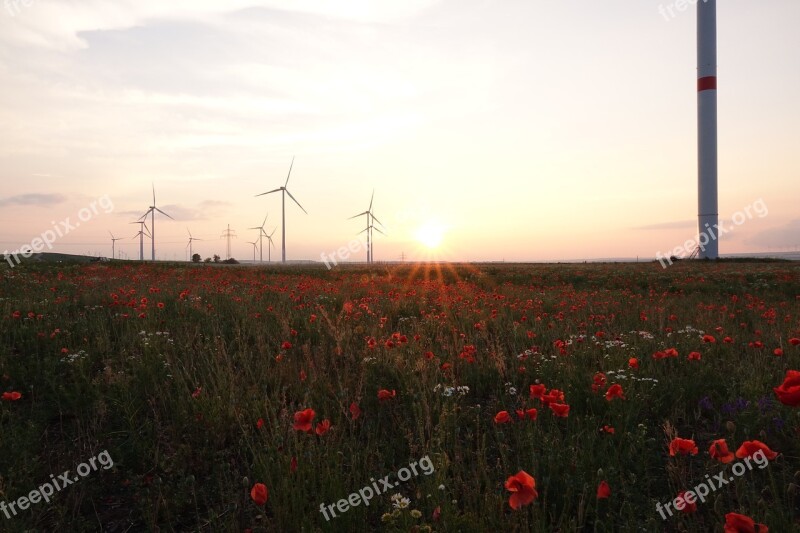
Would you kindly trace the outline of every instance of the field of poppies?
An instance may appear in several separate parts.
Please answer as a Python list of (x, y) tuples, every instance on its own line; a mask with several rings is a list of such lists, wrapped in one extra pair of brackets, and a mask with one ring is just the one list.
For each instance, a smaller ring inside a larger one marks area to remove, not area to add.
[[(115, 262), (85, 265), (26, 265), (0, 269), (0, 530), (85, 531), (610, 531), (800, 531), (800, 264), (782, 262), (682, 262), (663, 270), (658, 263), (601, 265), (392, 265), (369, 267), (251, 267)], [(31, 491), (104, 450), (114, 463), (110, 469), (99, 468), (44, 501), (35, 502)]]

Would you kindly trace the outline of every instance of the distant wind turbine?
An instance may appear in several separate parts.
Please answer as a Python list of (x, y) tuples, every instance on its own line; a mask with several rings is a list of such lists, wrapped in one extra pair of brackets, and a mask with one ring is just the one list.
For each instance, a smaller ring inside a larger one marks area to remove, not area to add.
[(359, 233), (367, 232), (367, 263), (373, 263), (373, 254), (374, 238), (372, 235), (373, 228), (383, 234), (383, 232), (379, 229), (374, 227), (373, 221), (383, 225), (374, 215), (372, 210), (374, 198), (374, 189), (373, 191), (368, 210), (353, 216), (347, 220), (366, 215), (366, 229)]
[(151, 216), (151, 235), (152, 251), (151, 260), (155, 262), (155, 240), (154, 219), (154, 215), (156, 211), (174, 220), (170, 215), (159, 209), (156, 205), (156, 200), (155, 196), (154, 185), (153, 186), (153, 203), (148, 210), (140, 219), (146, 220), (147, 215), (150, 214)]
[(294, 158), (293, 157), (289, 172), (284, 186), (255, 196), (257, 197), (281, 191), (282, 197), (282, 262), (286, 263), (286, 238), (285, 215), (285, 195), (288, 194), (291, 199), (307, 214), (307, 212), (291, 194), (287, 188), (293, 166)]
[(247, 241), (247, 243), (253, 245), (253, 260), (255, 263), (256, 259), (256, 251), (258, 246), (258, 242), (256, 241), (253, 242)]
[(263, 263), (263, 242), (262, 237), (267, 235), (264, 229), (264, 226), (269, 215), (267, 214), (261, 226), (257, 227), (249, 228), (248, 229), (259, 229), (259, 246), (260, 262)]
[(269, 245), (268, 248), (268, 262), (272, 263), (271, 262), (271, 248), (274, 248), (274, 243), (272, 237), (277, 229), (277, 227), (273, 229), (272, 233), (265, 235), (267, 237)]
[(112, 241), (112, 259), (116, 259), (115, 248), (115, 242), (118, 240), (122, 240), (122, 238), (115, 238), (113, 234), (109, 231)]
[(140, 261), (144, 261), (144, 255), (143, 240), (145, 235), (151, 238), (151, 236), (145, 222), (143, 221), (139, 221), (135, 222), (131, 222), (131, 224), (140, 224), (140, 231), (132, 238), (140, 237)]
[(192, 245), (193, 241), (201, 241), (204, 239), (194, 238), (192, 235), (190, 231), (187, 226), (187, 231), (189, 235), (189, 239), (187, 247), (189, 248), (189, 261), (191, 262), (193, 258), (193, 250)]

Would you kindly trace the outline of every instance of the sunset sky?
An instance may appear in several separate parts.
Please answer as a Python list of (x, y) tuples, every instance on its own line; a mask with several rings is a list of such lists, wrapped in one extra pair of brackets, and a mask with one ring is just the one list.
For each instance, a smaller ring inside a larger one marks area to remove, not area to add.
[[(0, 13), (0, 251), (17, 249), (106, 194), (113, 202), (113, 211), (100, 212), (54, 243), (54, 251), (111, 256), (110, 230), (118, 237), (117, 250), (138, 258), (135, 221), (151, 204), (154, 183), (159, 207), (177, 219), (156, 218), (156, 246), (159, 259), (186, 259), (187, 226), (198, 239), (193, 248), (204, 257), (226, 252), (220, 236), (228, 225), (237, 232), (232, 256), (251, 260), (255, 230), (268, 212), (267, 231), (277, 227), (273, 260), (280, 255), (280, 196), (254, 196), (281, 186), (296, 155), (289, 189), (309, 214), (287, 199), (287, 258), (314, 261), (355, 239), (365, 223), (347, 218), (365, 210), (375, 189), (375, 213), (385, 226), (375, 245), (377, 261), (433, 258), (458, 261), (525, 261), (654, 256), (671, 250), (696, 234), (697, 197), (695, 7), (665, 17), (658, 9), (675, 3), (669, 0), (548, 1), (540, 0), (272, 0), (105, 0), (4, 0)], [(724, 219), (762, 199), (769, 215), (750, 218), (721, 240), (720, 253), (797, 250), (800, 244), (800, 3), (796, 0), (727, 0), (719, 2), (719, 153), (720, 217)]]

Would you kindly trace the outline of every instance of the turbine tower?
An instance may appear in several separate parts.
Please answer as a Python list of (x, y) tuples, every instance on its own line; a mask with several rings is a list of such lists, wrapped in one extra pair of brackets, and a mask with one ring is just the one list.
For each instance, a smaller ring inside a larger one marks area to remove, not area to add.
[(700, 245), (699, 255), (700, 259), (719, 259), (718, 237), (715, 233), (718, 222), (718, 153), (717, 130), (717, 61), (716, 0), (702, 0), (697, 3), (697, 18), (698, 106), (698, 220), (699, 236), (706, 235), (708, 243)]
[(307, 214), (307, 212), (291, 194), (287, 188), (293, 165), (294, 157), (293, 157), (287, 177), (287, 179), (284, 186), (255, 196), (257, 197), (280, 191), (282, 196), (282, 262), (286, 263), (286, 250), (285, 243), (286, 245), (285, 216), (285, 195), (288, 194), (291, 199)]
[(151, 215), (151, 226), (150, 230), (151, 234), (152, 251), (151, 260), (155, 262), (155, 243), (154, 216), (156, 211), (174, 220), (172, 217), (163, 211), (156, 207), (156, 200), (155, 196), (154, 185), (153, 186), (153, 203), (145, 214), (139, 218), (146, 220), (147, 214)]
[(131, 222), (131, 224), (139, 224), (140, 228), (139, 232), (132, 238), (138, 237), (140, 238), (140, 261), (144, 261), (144, 251), (143, 244), (144, 236), (146, 235), (149, 237), (151, 237), (145, 222), (143, 221), (139, 221), (135, 222)]
[(118, 240), (122, 240), (122, 238), (115, 238), (113, 234), (109, 231), (112, 241), (112, 259), (116, 259), (115, 248), (115, 242)]

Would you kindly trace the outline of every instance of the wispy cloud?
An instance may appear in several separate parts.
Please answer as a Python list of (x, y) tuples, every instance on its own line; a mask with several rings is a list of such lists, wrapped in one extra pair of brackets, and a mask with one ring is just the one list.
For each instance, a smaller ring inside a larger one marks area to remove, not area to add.
[(745, 243), (758, 249), (771, 248), (796, 248), (800, 247), (800, 219), (794, 219), (784, 225), (759, 232), (754, 236), (744, 241)]
[(25, 194), (8, 197), (0, 200), (0, 206), (49, 206), (63, 203), (66, 199), (65, 195), (57, 194), (42, 194), (32, 193), (30, 194)]
[(694, 220), (685, 220), (681, 221), (675, 221), (634, 227), (631, 229), (638, 230), (650, 231), (657, 230), (691, 229), (696, 228), (697, 222)]

